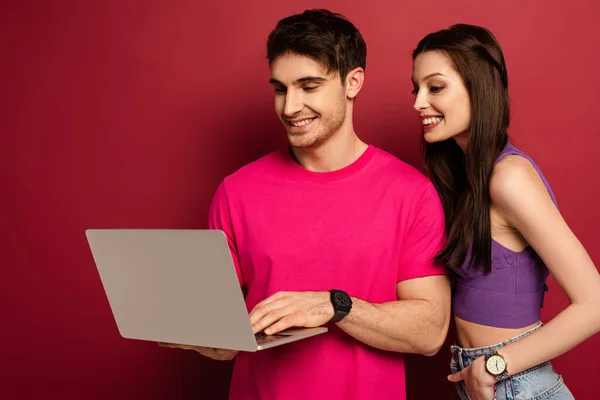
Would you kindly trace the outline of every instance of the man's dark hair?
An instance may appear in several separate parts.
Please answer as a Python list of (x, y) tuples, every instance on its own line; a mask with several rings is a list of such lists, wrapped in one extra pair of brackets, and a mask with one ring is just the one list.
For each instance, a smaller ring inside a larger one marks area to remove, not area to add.
[(322, 9), (305, 10), (302, 14), (292, 15), (279, 21), (274, 29), (270, 34), (267, 41), (267, 56), (270, 66), (280, 56), (290, 53), (308, 57), (318, 62), (326, 68), (329, 73), (338, 73), (343, 83), (348, 72), (357, 67), (366, 68), (366, 44), (357, 28), (342, 15)]

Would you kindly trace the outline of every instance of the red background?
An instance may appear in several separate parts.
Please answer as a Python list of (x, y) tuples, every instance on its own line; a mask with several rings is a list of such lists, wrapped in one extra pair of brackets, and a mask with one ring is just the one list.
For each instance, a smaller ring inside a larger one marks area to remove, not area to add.
[[(419, 167), (420, 124), (411, 107), (411, 51), (424, 34), (461, 21), (490, 27), (502, 44), (507, 60), (513, 106), (511, 133), (517, 144), (536, 158), (555, 189), (564, 216), (599, 266), (600, 248), (595, 231), (600, 223), (597, 153), (600, 143), (597, 116), (600, 89), (597, 20), (600, 7), (592, 1), (443, 1), (405, 2), (311, 1), (301, 4), (270, 0), (250, 1), (58, 1), (3, 1), (0, 9), (2, 182), (1, 307), (0, 394), (1, 398), (226, 399), (231, 364), (209, 361), (196, 354), (160, 348), (154, 344), (127, 340), (119, 337), (83, 232), (88, 227), (203, 228), (211, 195), (223, 177), (284, 142), (283, 130), (273, 111), (265, 52), (266, 37), (279, 18), (319, 5), (343, 13), (360, 29), (368, 44), (367, 81), (355, 107), (355, 128), (360, 137)], [(594, 337), (554, 362), (578, 400), (596, 398), (599, 367), (589, 359), (600, 350), (600, 338)], [(453, 388), (445, 380), (449, 355), (447, 346), (435, 358), (409, 357), (408, 398), (451, 398)], [(553, 280), (542, 317), (547, 321), (569, 303)]]

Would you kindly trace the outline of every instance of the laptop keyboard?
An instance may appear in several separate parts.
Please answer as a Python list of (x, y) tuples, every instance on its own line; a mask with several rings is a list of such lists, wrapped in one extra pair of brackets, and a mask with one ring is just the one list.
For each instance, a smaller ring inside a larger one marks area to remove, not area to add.
[(255, 334), (255, 338), (258, 345), (262, 345), (270, 343), (277, 340), (291, 336), (291, 334), (281, 333), (270, 335), (268, 335), (263, 332), (258, 332), (260, 333)]

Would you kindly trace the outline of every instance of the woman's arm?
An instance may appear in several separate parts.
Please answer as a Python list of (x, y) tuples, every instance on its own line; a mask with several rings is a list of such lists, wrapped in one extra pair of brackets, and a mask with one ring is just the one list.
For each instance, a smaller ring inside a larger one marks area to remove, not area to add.
[[(529, 161), (519, 156), (508, 156), (496, 165), (490, 183), (490, 193), (493, 204), (510, 225), (518, 230), (541, 258), (570, 300), (570, 305), (544, 326), (522, 339), (505, 346), (498, 351), (507, 361), (507, 372), (513, 375), (554, 358), (571, 349), (591, 336), (600, 331), (600, 275), (586, 251), (564, 220), (552, 200), (547, 189), (537, 171)], [(485, 371), (484, 358), (480, 357), (470, 367), (448, 378), (452, 381), (464, 380), (473, 399), (487, 398), (495, 379)]]

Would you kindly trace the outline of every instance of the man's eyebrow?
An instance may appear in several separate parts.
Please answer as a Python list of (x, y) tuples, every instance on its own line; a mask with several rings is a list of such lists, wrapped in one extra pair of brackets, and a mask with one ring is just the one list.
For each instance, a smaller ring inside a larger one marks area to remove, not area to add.
[[(299, 84), (310, 82), (317, 83), (322, 83), (328, 80), (327, 78), (316, 76), (307, 76), (296, 80), (294, 83)], [(269, 81), (270, 84), (274, 85), (285, 86), (285, 85), (276, 79), (272, 77)]]
[(327, 79), (323, 77), (313, 76), (307, 76), (309, 77), (304, 77), (297, 80), (296, 83), (301, 83), (310, 82), (321, 83), (327, 81)]

